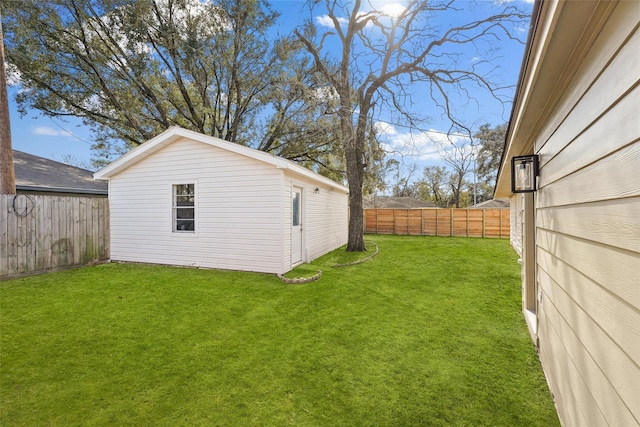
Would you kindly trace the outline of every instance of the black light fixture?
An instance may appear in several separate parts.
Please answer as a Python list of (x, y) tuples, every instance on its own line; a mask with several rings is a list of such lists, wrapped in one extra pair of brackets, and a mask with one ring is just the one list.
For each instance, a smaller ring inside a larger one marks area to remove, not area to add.
[(526, 156), (516, 156), (511, 159), (511, 184), (513, 193), (520, 193), (535, 192), (537, 189), (538, 163), (538, 155), (530, 155)]
[(314, 190), (315, 193), (318, 194), (320, 193), (320, 191), (319, 187), (316, 187)]

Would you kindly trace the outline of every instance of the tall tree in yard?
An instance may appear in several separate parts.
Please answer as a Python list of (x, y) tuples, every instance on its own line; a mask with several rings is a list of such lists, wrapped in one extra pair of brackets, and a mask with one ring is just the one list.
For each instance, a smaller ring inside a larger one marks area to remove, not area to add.
[(489, 124), (482, 125), (474, 135), (475, 141), (480, 143), (480, 147), (477, 157), (477, 173), (479, 178), (483, 183), (492, 188), (495, 186), (495, 182), (504, 147), (507, 127), (507, 123), (496, 126), (492, 128)]
[[(341, 141), (345, 154), (350, 203), (348, 251), (365, 251), (363, 231), (363, 187), (366, 164), (364, 160), (368, 130), (373, 120), (381, 114), (387, 114), (396, 119), (404, 119), (411, 125), (423, 123), (427, 116), (415, 113), (415, 103), (426, 98), (431, 101), (431, 105), (449, 119), (452, 131), (470, 131), (458, 114), (454, 104), (458, 102), (470, 102), (473, 98), (469, 91), (479, 88), (501, 100), (500, 86), (492, 82), (492, 67), (484, 68), (491, 60), (492, 47), (480, 53), (483, 45), (504, 39), (513, 39), (512, 31), (527, 18), (525, 14), (510, 6), (506, 6), (498, 13), (465, 23), (458, 23), (453, 17), (470, 2), (462, 2), (459, 7), (454, 0), (429, 1), (423, 0), (409, 0), (404, 8), (395, 4), (386, 8), (376, 8), (375, 3), (358, 0), (351, 2), (326, 0), (313, 2), (312, 9), (322, 3), (325, 15), (315, 22), (310, 22), (296, 33), (337, 95), (339, 100), (337, 112), (340, 122)], [(458, 58), (476, 51), (484, 60), (465, 65)], [(448, 21), (436, 21), (436, 15), (447, 16)], [(327, 23), (330, 28), (324, 32), (318, 22)], [(331, 56), (337, 44), (338, 54)], [(455, 22), (449, 26), (444, 22)]]
[[(299, 55), (301, 43), (281, 38), (274, 40), (269, 31), (279, 16), (264, 0), (25, 0), (2, 3), (11, 12), (7, 20), (8, 60), (21, 72), (22, 90), (16, 98), (22, 108), (32, 108), (52, 117), (77, 116), (94, 130), (97, 151), (107, 159), (114, 154), (121, 154), (175, 125), (293, 159), (326, 162), (325, 154), (332, 151), (333, 136), (320, 131), (327, 127), (325, 98), (311, 96), (321, 84), (313, 74), (309, 59)], [(296, 140), (308, 141), (304, 148)]]
[(8, 108), (7, 87), (6, 74), (4, 56), (4, 43), (1, 22), (0, 25), (0, 194), (16, 194), (11, 136), (9, 110)]

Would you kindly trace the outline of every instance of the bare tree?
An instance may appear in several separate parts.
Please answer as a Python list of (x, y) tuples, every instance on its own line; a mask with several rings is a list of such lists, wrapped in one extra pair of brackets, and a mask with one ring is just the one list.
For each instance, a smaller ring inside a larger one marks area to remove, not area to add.
[[(367, 132), (374, 117), (385, 109), (399, 115), (412, 125), (421, 123), (426, 118), (413, 112), (414, 96), (427, 97), (439, 108), (450, 121), (452, 129), (470, 131), (457, 115), (454, 101), (471, 100), (470, 88), (481, 88), (502, 102), (501, 87), (491, 80), (493, 69), (484, 67), (490, 64), (492, 47), (482, 53), (483, 60), (466, 66), (459, 59), (465, 50), (482, 51), (481, 45), (507, 39), (515, 39), (512, 35), (513, 25), (523, 22), (527, 16), (511, 6), (504, 7), (500, 12), (472, 22), (447, 26), (442, 20), (438, 25), (433, 17), (439, 13), (453, 15), (461, 11), (453, 0), (430, 1), (422, 0), (410, 0), (404, 8), (391, 11), (376, 9), (372, 3), (360, 0), (347, 3), (334, 0), (312, 2), (311, 8), (323, 3), (332, 29), (322, 32), (312, 21), (295, 33), (314, 59), (316, 65), (339, 97), (337, 114), (340, 120), (341, 140), (346, 160), (347, 178), (350, 194), (350, 213), (348, 251), (365, 251), (362, 206)], [(331, 49), (336, 46), (332, 36), (336, 36), (340, 50), (337, 56), (330, 56)]]
[(461, 195), (465, 187), (467, 174), (472, 171), (476, 155), (470, 141), (464, 138), (459, 138), (456, 142), (452, 142), (442, 150), (442, 158), (452, 170), (449, 177), (449, 185), (451, 190), (452, 202), (458, 209), (461, 203)]
[(449, 195), (448, 189), (446, 188), (449, 174), (445, 168), (441, 166), (427, 166), (423, 172), (423, 178), (419, 183), (419, 187), (421, 191), (420, 197), (424, 200), (430, 201), (440, 207), (445, 207), (448, 205)]
[(401, 163), (397, 160), (393, 158), (387, 161), (387, 166), (388, 172), (393, 180), (391, 183), (391, 193), (393, 197), (417, 197), (417, 189), (413, 181), (413, 176), (418, 170), (418, 164), (410, 164), (403, 168)]

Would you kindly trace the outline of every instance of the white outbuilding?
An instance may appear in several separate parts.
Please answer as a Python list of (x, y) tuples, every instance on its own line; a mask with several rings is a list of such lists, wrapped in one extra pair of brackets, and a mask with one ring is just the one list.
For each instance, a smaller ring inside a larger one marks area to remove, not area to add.
[(347, 243), (348, 228), (348, 188), (285, 159), (260, 151), (177, 127), (173, 127), (142, 144), (94, 174), (94, 179), (108, 180), (110, 211), (110, 251), (112, 261), (126, 261), (272, 273), (284, 273), (304, 262), (308, 262)]

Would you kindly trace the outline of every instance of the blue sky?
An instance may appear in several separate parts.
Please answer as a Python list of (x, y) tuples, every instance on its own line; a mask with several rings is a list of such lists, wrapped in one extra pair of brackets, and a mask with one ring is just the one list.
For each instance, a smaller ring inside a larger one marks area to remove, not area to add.
[[(13, 149), (60, 161), (65, 156), (71, 156), (80, 161), (88, 163), (91, 157), (91, 148), (92, 135), (88, 127), (83, 125), (80, 120), (71, 118), (59, 119), (42, 116), (36, 111), (29, 111), (23, 118), (18, 112), (14, 97), (20, 87), (14, 86), (8, 89)], [(387, 123), (380, 123), (379, 129), (383, 131), (387, 150), (401, 153), (404, 161), (411, 163), (416, 162), (423, 164), (437, 161), (439, 156), (436, 144), (444, 138), (440, 132), (447, 131), (448, 123), (436, 114), (420, 131), (413, 130)], [(466, 107), (465, 118), (471, 126), (476, 128), (485, 123), (496, 125), (507, 121), (511, 105), (499, 105), (485, 95), (478, 96), (477, 103)], [(508, 43), (503, 46), (496, 64), (500, 69), (499, 77), (506, 84), (515, 86), (523, 56), (524, 44)], [(277, 30), (283, 33), (287, 33), (309, 15), (304, 10), (304, 1), (281, 1), (271, 1), (273, 7), (283, 13)], [(488, 0), (479, 2), (480, 8), (492, 8), (508, 2), (508, 0)], [(523, 42), (526, 38), (527, 26), (516, 29)], [(529, 1), (517, 1), (521, 6), (530, 12), (531, 6)], [(469, 5), (469, 17), (473, 18), (473, 3), (463, 1), (462, 5)], [(320, 26), (323, 21), (323, 15), (317, 14), (313, 17)], [(391, 6), (398, 1), (386, 1)], [(470, 62), (479, 59), (471, 57)]]

